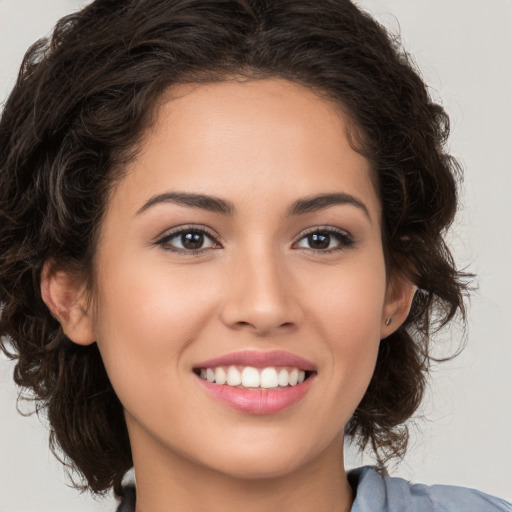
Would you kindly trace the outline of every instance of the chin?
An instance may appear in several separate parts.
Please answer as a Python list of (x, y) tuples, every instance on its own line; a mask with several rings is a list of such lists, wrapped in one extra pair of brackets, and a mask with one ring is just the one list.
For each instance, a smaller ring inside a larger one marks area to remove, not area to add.
[(293, 443), (288, 439), (270, 442), (268, 438), (249, 444), (226, 447), (222, 453), (216, 453), (212, 455), (209, 461), (202, 460), (215, 470), (239, 479), (251, 480), (262, 479), (270, 479), (283, 477), (298, 470), (312, 461), (319, 455), (312, 450), (306, 448), (307, 444), (300, 442)]
[(297, 457), (290, 457), (285, 453), (275, 452), (272, 457), (260, 456), (237, 456), (234, 460), (230, 458), (220, 467), (218, 467), (218, 471), (237, 479), (252, 480), (273, 479), (283, 477), (293, 472), (299, 468), (304, 459)]

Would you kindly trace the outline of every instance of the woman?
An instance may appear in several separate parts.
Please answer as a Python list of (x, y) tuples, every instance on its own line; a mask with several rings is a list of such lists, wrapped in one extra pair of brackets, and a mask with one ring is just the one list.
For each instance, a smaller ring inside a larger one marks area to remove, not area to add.
[[(456, 270), (442, 236), (455, 214), (458, 166), (442, 147), (448, 133), (446, 113), (429, 99), (422, 81), (379, 25), (348, 2), (205, 2), (148, 0), (140, 2), (98, 1), (59, 23), (50, 46), (34, 46), (4, 111), (0, 127), (2, 229), (1, 236), (1, 330), (7, 350), (18, 359), (16, 382), (32, 390), (47, 409), (53, 440), (96, 494), (113, 488), (124, 498), (120, 510), (230, 510), (235, 508), (309, 510), (410, 510), (438, 503), (447, 510), (507, 510), (507, 503), (472, 490), (411, 487), (402, 480), (391, 480), (369, 468), (347, 473), (343, 465), (343, 438), (372, 447), (382, 468), (390, 458), (403, 456), (407, 443), (406, 421), (421, 403), (427, 371), (430, 335), (464, 309), (465, 275)], [(137, 497), (120, 482), (133, 465), (137, 481)]]

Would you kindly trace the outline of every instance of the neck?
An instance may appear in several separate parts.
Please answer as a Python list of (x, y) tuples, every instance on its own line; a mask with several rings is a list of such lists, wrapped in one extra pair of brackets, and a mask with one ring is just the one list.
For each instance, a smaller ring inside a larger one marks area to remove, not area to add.
[(137, 484), (137, 495), (136, 512), (152, 512), (169, 511), (192, 512), (207, 510), (211, 512), (238, 512), (242, 509), (246, 512), (311, 512), (312, 510), (324, 512), (349, 512), (353, 501), (352, 490), (347, 480), (343, 462), (343, 438), (341, 434), (330, 446), (309, 462), (285, 474), (256, 478), (242, 478), (206, 467), (174, 453), (170, 454), (160, 447), (154, 450), (149, 446), (137, 448), (132, 446)]

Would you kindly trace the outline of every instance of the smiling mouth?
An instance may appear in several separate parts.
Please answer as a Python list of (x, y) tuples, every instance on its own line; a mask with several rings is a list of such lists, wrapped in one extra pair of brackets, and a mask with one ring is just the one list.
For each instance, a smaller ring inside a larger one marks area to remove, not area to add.
[(195, 368), (194, 373), (204, 380), (220, 386), (228, 386), (243, 389), (261, 390), (266, 389), (283, 389), (297, 386), (317, 372), (300, 369), (296, 367), (278, 367), (270, 366), (262, 368), (258, 368), (249, 366), (231, 365), (229, 366), (220, 366), (204, 368)]

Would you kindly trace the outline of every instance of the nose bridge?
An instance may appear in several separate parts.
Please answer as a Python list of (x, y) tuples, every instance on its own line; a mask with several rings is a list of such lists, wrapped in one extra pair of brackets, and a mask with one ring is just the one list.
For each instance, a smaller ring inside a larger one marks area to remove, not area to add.
[(225, 299), (222, 310), (222, 319), (229, 327), (250, 329), (260, 335), (266, 334), (277, 328), (290, 327), (298, 322), (299, 318), (297, 306), (294, 302), (290, 274), (284, 260), (285, 256), (279, 254), (268, 240), (256, 240), (237, 251), (233, 256), (232, 264), (235, 271), (231, 276), (227, 285)]

